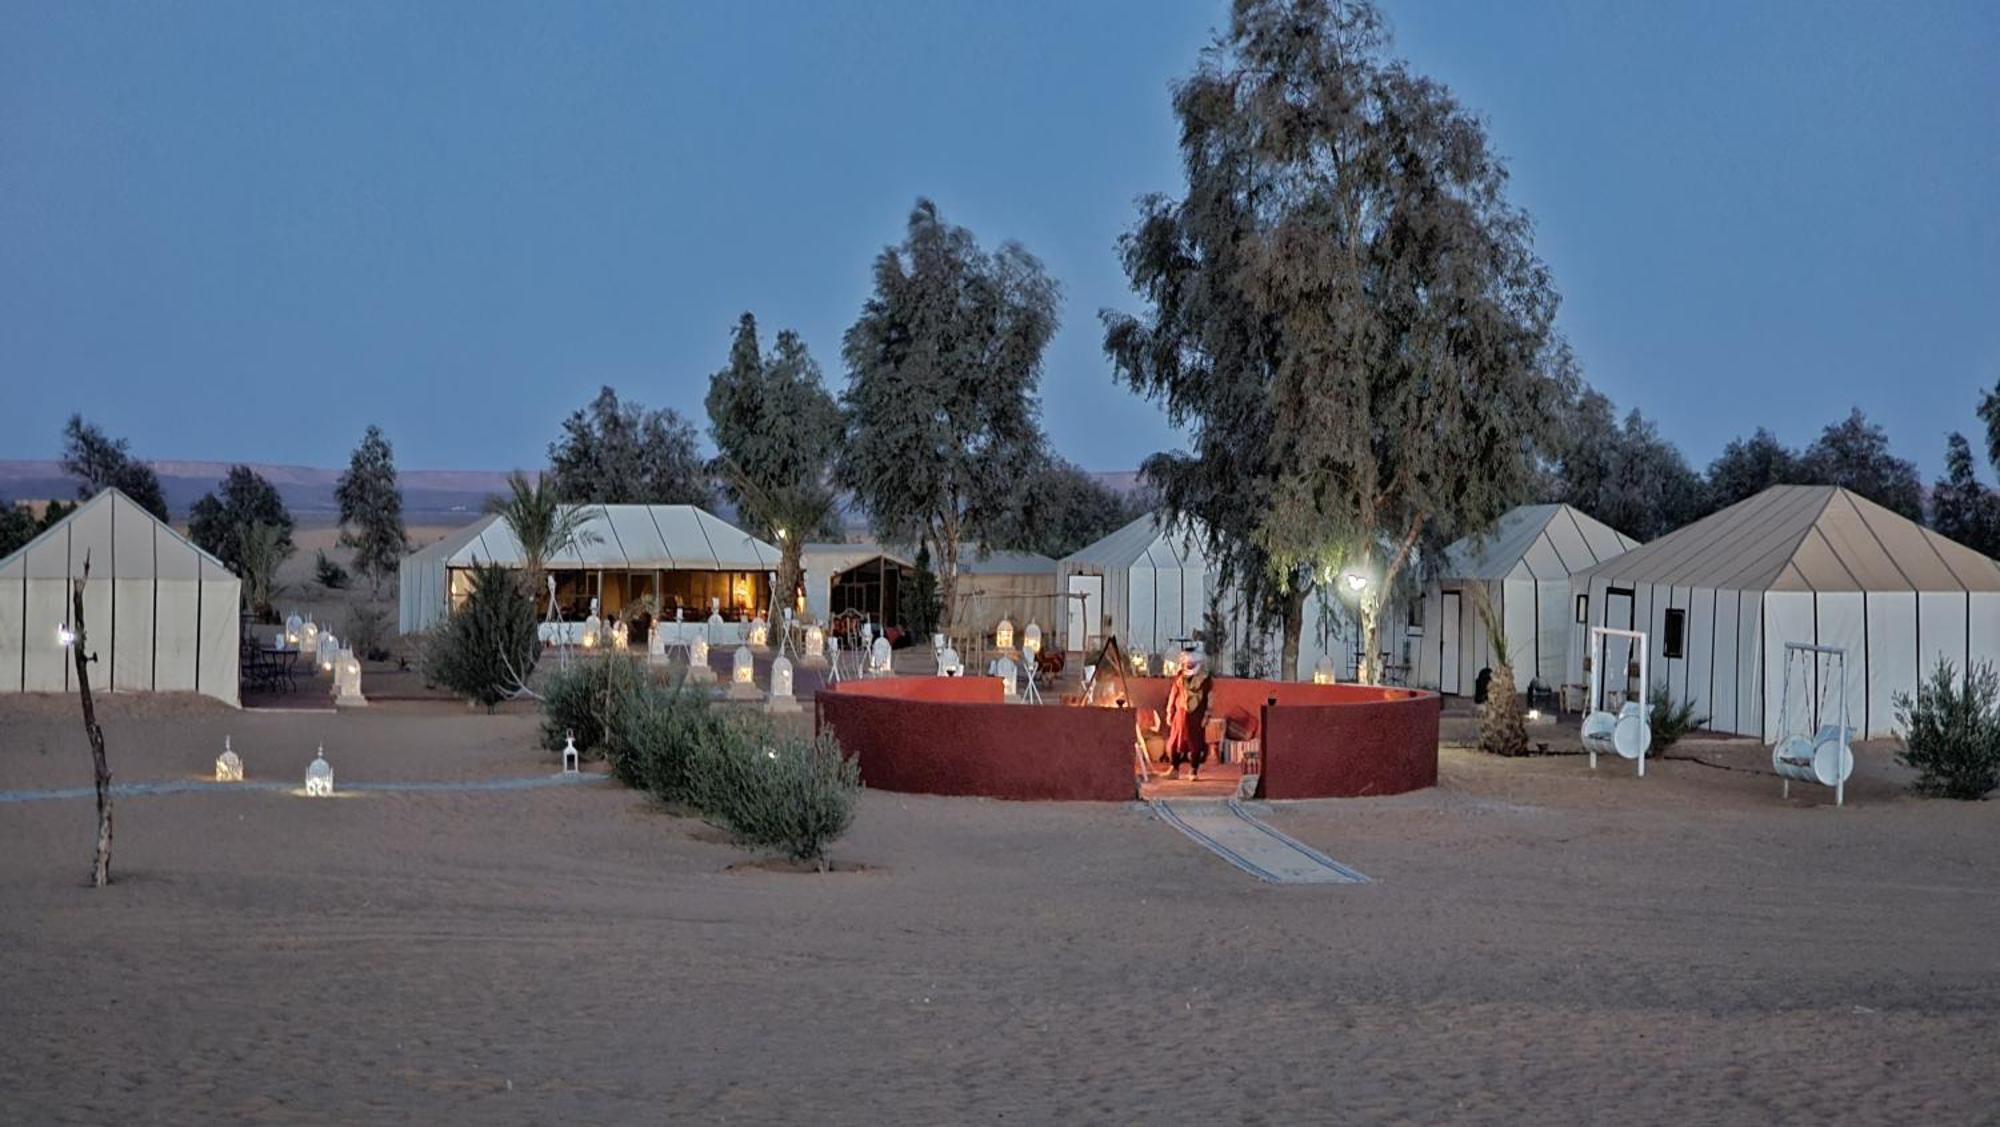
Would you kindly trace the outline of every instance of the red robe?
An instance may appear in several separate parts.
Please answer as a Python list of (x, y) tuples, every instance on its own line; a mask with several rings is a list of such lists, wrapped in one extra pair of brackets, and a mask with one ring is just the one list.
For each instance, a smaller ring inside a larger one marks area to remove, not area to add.
[(1210, 676), (1204, 669), (1191, 672), (1184, 671), (1177, 675), (1169, 691), (1167, 725), (1167, 749), (1170, 762), (1176, 765), (1186, 762), (1197, 768), (1205, 761), (1207, 751), (1205, 725), (1209, 696)]

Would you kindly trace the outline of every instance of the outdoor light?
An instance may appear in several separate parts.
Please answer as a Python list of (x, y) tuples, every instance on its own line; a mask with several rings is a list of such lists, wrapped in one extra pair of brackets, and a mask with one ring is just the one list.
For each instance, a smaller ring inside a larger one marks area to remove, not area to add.
[(1332, 662), (1330, 656), (1322, 655), (1314, 667), (1313, 678), (1313, 684), (1334, 684), (1336, 679)]
[(760, 616), (752, 622), (748, 632), (749, 642), (751, 646), (759, 649), (768, 647), (769, 628), (767, 622)]
[(805, 631), (805, 642), (802, 653), (804, 661), (810, 664), (823, 664), (826, 660), (826, 636), (823, 628), (819, 624), (808, 625)]
[(1130, 657), (1133, 673), (1139, 676), (1146, 676), (1149, 672), (1149, 657), (1144, 651), (1134, 651)]
[(886, 636), (875, 640), (870, 652), (870, 673), (877, 676), (893, 676), (893, 649)]
[(73, 646), (76, 640), (76, 636), (66, 623), (58, 626), (56, 633), (58, 644), (65, 648)]
[(1525, 717), (1526, 721), (1531, 723), (1541, 721), (1543, 717), (1541, 710), (1531, 708), (1527, 712)]
[(759, 696), (754, 683), (754, 657), (748, 646), (739, 646), (733, 656), (731, 682), (728, 695), (730, 699), (754, 700)]
[(612, 648), (621, 651), (627, 648), (629, 637), (629, 627), (625, 621), (621, 620), (613, 625), (610, 632), (610, 643)]
[(243, 782), (243, 768), (240, 759), (231, 748), (230, 737), (225, 736), (225, 748), (215, 763), (215, 781), (220, 782)]
[(1042, 647), (1042, 632), (1038, 624), (1032, 622), (1025, 628), (1021, 647), (1025, 654), (1038, 655)]
[(995, 647), (1002, 651), (1014, 649), (1014, 627), (1010, 619), (1003, 618), (996, 628), (995, 633)]
[(332, 672), (335, 661), (340, 657), (341, 651), (339, 640), (333, 634), (329, 633), (321, 638), (317, 653), (320, 660), (320, 669), (325, 672)]
[(573, 732), (566, 732), (566, 741), (565, 746), (562, 750), (562, 770), (564, 774), (576, 774), (580, 772), (580, 754), (574, 743)]
[(1003, 698), (1008, 700), (1018, 699), (1018, 678), (1019, 668), (1012, 659), (1004, 656), (993, 662), (992, 673), (1001, 679), (1003, 684)]
[(585, 620), (581, 637), (581, 643), (584, 648), (589, 649), (596, 648), (599, 642), (602, 624), (600, 619), (594, 611)]
[(800, 705), (793, 695), (794, 689), (793, 665), (789, 659), (780, 654), (772, 663), (770, 677), (770, 689), (766, 705), (767, 711), (775, 713), (788, 713), (800, 711)]
[(286, 646), (296, 646), (300, 645), (303, 621), (297, 613), (293, 613), (286, 619), (284, 642)]
[(340, 706), (358, 706), (367, 704), (361, 689), (361, 664), (351, 651), (343, 651), (337, 660), (334, 691), (334, 703)]
[(955, 677), (963, 675), (963, 664), (956, 650), (948, 645), (939, 650), (937, 659), (938, 676)]
[(687, 682), (694, 684), (712, 684), (716, 679), (715, 673), (710, 663), (710, 644), (704, 632), (696, 635), (688, 644), (688, 663)]
[(1160, 675), (1164, 677), (1173, 677), (1180, 671), (1180, 659), (1171, 653), (1161, 655), (1160, 670)]
[(305, 778), (305, 795), (312, 797), (327, 797), (333, 795), (333, 771), (324, 756), (323, 744), (321, 745), (313, 762), (309, 765)]
[(1369, 584), (1368, 577), (1358, 572), (1349, 571), (1342, 576), (1343, 583), (1350, 592), (1358, 593), (1364, 590)]
[(320, 633), (319, 626), (309, 618), (302, 630), (300, 638), (300, 650), (307, 655), (316, 654)]

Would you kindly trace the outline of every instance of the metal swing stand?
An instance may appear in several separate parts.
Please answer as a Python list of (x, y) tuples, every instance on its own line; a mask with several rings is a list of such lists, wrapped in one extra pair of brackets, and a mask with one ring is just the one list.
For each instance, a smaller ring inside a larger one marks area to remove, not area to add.
[[(1639, 675), (1642, 698), (1649, 687), (1648, 635), (1642, 631), (1595, 626), (1590, 628), (1590, 659), (1591, 671), (1587, 712), (1583, 723), (1582, 742), (1588, 751), (1591, 770), (1596, 770), (1599, 751), (1615, 751), (1615, 733), (1630, 717), (1614, 715), (1602, 709), (1604, 668), (1605, 662), (1599, 652), (1603, 640), (1608, 637), (1622, 637), (1635, 642), (1639, 653)], [(1637, 716), (1637, 777), (1645, 777), (1646, 755), (1652, 737), (1642, 703)], [(1627, 699), (1624, 706), (1629, 707), (1634, 703)]]
[(1822, 681), (1817, 716), (1808, 716), (1807, 727), (1814, 730), (1812, 737), (1794, 737), (1788, 732), (1791, 715), (1792, 668), (1797, 661), (1811, 661), (1816, 674), (1822, 658), (1831, 659), (1827, 664), (1839, 677), (1839, 721), (1832, 738), (1837, 741), (1831, 764), (1837, 808), (1844, 806), (1844, 784), (1852, 765), (1850, 712), (1847, 691), (1846, 649), (1842, 647), (1786, 641), (1786, 674), (1781, 696), (1781, 723), (1786, 726), (1773, 750), (1773, 767), (1782, 779), (1782, 797), (1789, 799), (1792, 779), (1825, 783), (1816, 772), (1816, 761), (1829, 686)]

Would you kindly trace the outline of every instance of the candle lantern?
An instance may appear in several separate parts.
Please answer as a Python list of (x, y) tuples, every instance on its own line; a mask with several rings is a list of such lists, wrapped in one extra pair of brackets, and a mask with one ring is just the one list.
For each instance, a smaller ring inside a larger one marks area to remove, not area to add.
[(315, 797), (325, 797), (333, 795), (333, 770), (325, 758), (322, 744), (317, 752), (314, 760), (308, 767), (305, 778), (305, 795)]
[(1149, 656), (1143, 651), (1134, 650), (1130, 658), (1133, 674), (1140, 676), (1145, 676), (1149, 674)]
[(1022, 649), (1025, 654), (1038, 655), (1042, 647), (1043, 641), (1042, 631), (1037, 623), (1031, 622), (1023, 631)]
[(623, 651), (627, 648), (629, 640), (629, 625), (621, 619), (612, 626), (610, 632), (611, 648), (618, 651)]
[(303, 621), (296, 612), (286, 618), (283, 644), (288, 647), (295, 647), (300, 644)]
[(993, 665), (993, 674), (1001, 679), (1003, 684), (1003, 698), (1008, 701), (1017, 700), (1019, 668), (1011, 658), (1001, 657)]
[(566, 734), (566, 741), (562, 753), (562, 769), (564, 774), (580, 774), (580, 754), (574, 743), (573, 732)]
[(945, 646), (939, 651), (937, 662), (939, 676), (954, 677), (963, 676), (963, 664), (957, 651), (949, 646)]
[(749, 644), (757, 651), (762, 651), (768, 648), (769, 636), (769, 626), (766, 620), (760, 616), (751, 622), (748, 633)]
[(341, 707), (359, 707), (367, 704), (361, 688), (361, 664), (354, 654), (344, 651), (336, 664), (334, 692), (334, 704)]
[(231, 747), (230, 737), (225, 736), (225, 749), (215, 762), (215, 778), (217, 782), (243, 782), (243, 767), (240, 759)]
[(317, 650), (321, 671), (331, 673), (335, 659), (340, 652), (340, 641), (330, 630), (320, 636)]
[(824, 630), (818, 623), (807, 627), (805, 631), (805, 643), (803, 651), (803, 662), (810, 667), (823, 667), (827, 664), (826, 649), (826, 635)]
[(584, 621), (580, 640), (583, 648), (588, 649), (596, 649), (600, 643), (602, 632), (602, 621), (594, 610)]
[(739, 646), (734, 654), (728, 698), (734, 700), (756, 700), (760, 696), (754, 682), (754, 657), (748, 646)]
[(876, 676), (893, 676), (893, 649), (887, 637), (880, 637), (875, 640), (870, 651), (869, 664), (870, 674)]
[(315, 622), (308, 618), (302, 630), (300, 640), (300, 647), (302, 654), (310, 657), (316, 654), (321, 630)]
[(1011, 619), (1003, 618), (995, 630), (995, 643), (996, 649), (1003, 651), (1013, 650), (1015, 643), (1015, 629)]
[(716, 675), (710, 663), (710, 646), (705, 634), (698, 634), (689, 642), (689, 664), (687, 680), (690, 684), (705, 685), (715, 683)]
[(1336, 679), (1333, 666), (1330, 656), (1322, 655), (1315, 665), (1312, 679), (1314, 684), (1334, 684)]
[(766, 705), (767, 711), (774, 713), (794, 713), (800, 711), (800, 705), (794, 695), (794, 678), (792, 662), (781, 654), (772, 662), (770, 678), (770, 689)]

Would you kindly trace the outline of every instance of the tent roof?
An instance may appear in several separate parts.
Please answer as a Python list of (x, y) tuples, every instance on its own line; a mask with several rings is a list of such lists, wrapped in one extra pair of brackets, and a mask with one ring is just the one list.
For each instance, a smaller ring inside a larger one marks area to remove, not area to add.
[(1815, 591), (2000, 591), (2000, 564), (1850, 491), (1838, 487), (1778, 485), (1588, 571), (1607, 580), (1746, 590)]
[[(1054, 573), (1057, 563), (1049, 557), (1029, 552), (999, 551), (984, 555), (968, 547), (960, 561), (960, 572), (967, 574), (1027, 574)], [(809, 567), (815, 562), (823, 563), (830, 558), (846, 561), (861, 561), (880, 556), (908, 567), (915, 567), (916, 552), (913, 548), (870, 542), (837, 543), (820, 542), (804, 545), (803, 556)], [(842, 563), (843, 568), (852, 563)]]
[[(115, 487), (105, 488), (0, 562), (0, 578), (62, 578), (68, 573), (67, 548), (59, 545), (75, 529), (88, 529), (95, 540), (100, 528), (114, 549), (118, 538), (111, 530), (145, 526), (153, 537), (142, 554), (124, 553), (94, 561), (98, 578), (148, 578), (156, 575), (178, 579), (197, 578), (197, 562), (204, 562), (224, 574), (234, 576), (222, 562), (156, 517)], [(61, 564), (44, 564), (52, 547), (65, 558)]]
[(1157, 514), (1148, 514), (1065, 557), (1064, 564), (1117, 568), (1127, 568), (1138, 565), (1167, 570), (1184, 570), (1191, 564), (1198, 570), (1207, 570), (1206, 561), (1191, 531), (1171, 529), (1161, 524)]
[[(565, 551), (546, 563), (552, 569), (768, 570), (777, 564), (778, 550), (694, 505), (588, 505), (581, 538), (594, 541)], [(519, 567), (523, 562), (520, 545), (504, 521), (491, 514), (412, 555), (413, 560), (443, 560), (448, 567), (468, 567), (479, 561)]]
[(1500, 581), (1524, 568), (1531, 579), (1564, 578), (1636, 548), (1640, 543), (1565, 503), (1518, 506), (1501, 517), (1494, 530), (1484, 537), (1464, 537), (1445, 549), (1442, 578)]
[(982, 555), (974, 550), (960, 559), (960, 572), (974, 575), (1029, 574), (1054, 574), (1058, 564), (1053, 558), (1036, 553), (1020, 551), (997, 551)]

